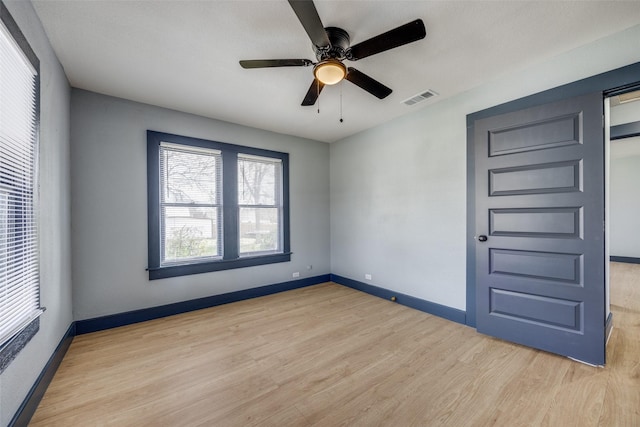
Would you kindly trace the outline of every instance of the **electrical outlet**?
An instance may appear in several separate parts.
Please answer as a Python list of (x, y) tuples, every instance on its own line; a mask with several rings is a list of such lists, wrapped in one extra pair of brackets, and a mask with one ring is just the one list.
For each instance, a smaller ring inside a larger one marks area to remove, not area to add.
[(365, 274), (365, 279), (368, 280), (372, 280), (372, 275), (370, 274)]
[(298, 272), (293, 272), (293, 275), (291, 275), (295, 278), (299, 277), (300, 275), (300, 273)]
[(309, 265), (305, 268), (307, 268), (307, 270), (312, 270), (312, 265)]

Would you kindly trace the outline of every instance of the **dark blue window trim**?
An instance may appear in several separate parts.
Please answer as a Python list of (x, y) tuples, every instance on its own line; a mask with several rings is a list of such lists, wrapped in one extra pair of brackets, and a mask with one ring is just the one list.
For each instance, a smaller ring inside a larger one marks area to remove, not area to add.
[[(148, 226), (148, 268), (150, 280), (224, 270), (270, 264), (290, 261), (291, 255), (289, 226), (290, 222), (289, 209), (289, 166), (288, 153), (243, 146), (208, 140), (147, 130)], [(190, 146), (220, 150), (223, 156), (223, 196), (224, 204), (223, 211), (224, 259), (193, 263), (164, 266), (160, 266), (161, 256), (160, 193), (160, 163), (159, 154), (161, 141)], [(283, 235), (283, 251), (279, 253), (254, 256), (238, 256), (237, 180), (236, 161), (224, 161), (224, 159), (235, 159), (239, 153), (274, 158), (282, 160), (283, 208), (282, 229)]]
[(615, 140), (627, 138), (640, 136), (640, 121), (635, 121), (637, 122), (633, 122), (615, 126), (610, 127), (610, 140)]

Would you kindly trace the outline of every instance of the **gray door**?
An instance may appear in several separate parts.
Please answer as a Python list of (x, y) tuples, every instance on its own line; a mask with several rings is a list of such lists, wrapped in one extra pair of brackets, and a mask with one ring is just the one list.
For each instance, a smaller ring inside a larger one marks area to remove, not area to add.
[(476, 150), (476, 318), (478, 331), (492, 336), (599, 365), (605, 363), (605, 305), (603, 100), (601, 92), (532, 108), (477, 120), (474, 127)]

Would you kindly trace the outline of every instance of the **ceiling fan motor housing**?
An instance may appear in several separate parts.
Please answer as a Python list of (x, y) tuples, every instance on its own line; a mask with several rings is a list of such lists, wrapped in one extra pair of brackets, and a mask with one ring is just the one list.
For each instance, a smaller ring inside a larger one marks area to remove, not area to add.
[(343, 29), (336, 27), (326, 27), (325, 30), (330, 42), (330, 46), (323, 47), (313, 46), (314, 51), (319, 62), (329, 59), (345, 60), (347, 54), (346, 52), (350, 45), (350, 38), (348, 33)]

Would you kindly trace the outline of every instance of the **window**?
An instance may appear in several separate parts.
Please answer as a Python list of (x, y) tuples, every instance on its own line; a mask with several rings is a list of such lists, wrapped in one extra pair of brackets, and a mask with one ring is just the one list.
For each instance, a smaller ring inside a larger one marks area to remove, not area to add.
[(39, 295), (39, 270), (36, 195), (36, 177), (39, 107), (39, 92), (38, 61), (3, 4), (0, 3), (0, 241), (0, 372), (38, 329), (38, 317), (42, 312)]
[(151, 131), (147, 132), (148, 161), (149, 279), (155, 279), (290, 261), (288, 197), (288, 154), (284, 153)]
[(221, 169), (222, 163), (220, 151), (166, 143), (160, 143), (161, 212), (161, 265), (166, 266), (175, 263), (204, 261), (214, 259), (219, 259), (222, 253), (221, 226), (222, 201), (221, 186)]
[(281, 189), (282, 161), (278, 159), (238, 154), (238, 204), (240, 224), (240, 256), (262, 253), (271, 253), (280, 251), (282, 246), (281, 237), (279, 230), (282, 216)]

